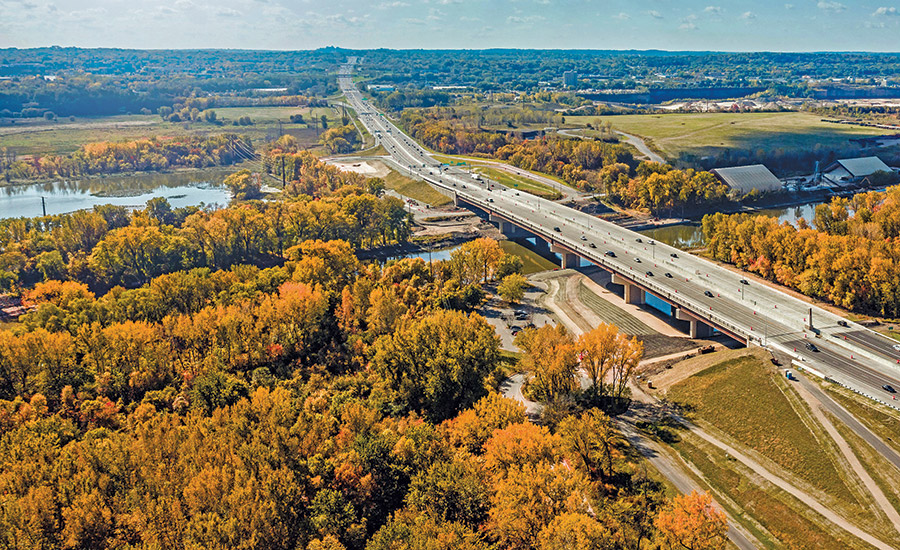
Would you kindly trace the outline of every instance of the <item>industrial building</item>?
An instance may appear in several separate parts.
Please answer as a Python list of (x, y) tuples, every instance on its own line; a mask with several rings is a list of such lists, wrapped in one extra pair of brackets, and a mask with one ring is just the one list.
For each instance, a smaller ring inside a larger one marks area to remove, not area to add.
[(825, 179), (835, 183), (842, 182), (856, 183), (873, 174), (880, 171), (887, 172), (891, 172), (891, 169), (879, 158), (875, 156), (867, 157), (838, 160), (826, 168), (823, 175)]
[(760, 164), (745, 166), (712, 169), (712, 173), (718, 177), (721, 181), (742, 194), (747, 194), (754, 190), (758, 192), (765, 192), (778, 191), (782, 189), (782, 182), (770, 171), (765, 166)]

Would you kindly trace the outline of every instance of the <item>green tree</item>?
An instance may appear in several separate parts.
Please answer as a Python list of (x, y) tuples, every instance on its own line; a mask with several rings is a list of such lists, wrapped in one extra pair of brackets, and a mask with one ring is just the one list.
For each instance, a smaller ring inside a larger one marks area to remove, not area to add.
[(528, 285), (527, 279), (518, 273), (514, 273), (505, 277), (498, 286), (498, 292), (503, 299), (511, 303), (517, 303), (524, 297), (525, 289)]

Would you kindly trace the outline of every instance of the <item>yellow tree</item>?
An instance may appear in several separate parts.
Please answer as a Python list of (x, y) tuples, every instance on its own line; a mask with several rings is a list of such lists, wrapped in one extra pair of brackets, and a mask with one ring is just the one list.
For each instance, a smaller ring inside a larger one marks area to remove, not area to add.
[(528, 283), (524, 276), (517, 273), (513, 273), (503, 278), (498, 288), (498, 292), (503, 299), (511, 303), (517, 303), (524, 297), (525, 289)]
[(554, 326), (546, 325), (538, 329), (527, 329), (519, 333), (516, 338), (516, 344), (525, 351), (522, 361), (526, 370), (532, 373), (533, 377), (531, 381), (537, 396), (544, 401), (551, 401), (573, 391), (575, 381), (574, 377), (577, 365), (576, 347), (573, 338), (562, 325)]
[(656, 524), (664, 548), (682, 548), (686, 550), (720, 550), (726, 547), (726, 539), (727, 523), (725, 514), (713, 506), (712, 498), (706, 493), (700, 494), (695, 491), (688, 495), (677, 495), (657, 517)]
[(629, 338), (624, 334), (619, 332), (617, 327), (611, 324), (601, 323), (598, 327), (580, 337), (577, 346), (578, 350), (581, 355), (581, 365), (592, 380), (592, 389), (597, 396), (603, 394), (603, 382), (610, 376), (610, 386), (613, 397), (621, 397), (624, 392), (628, 377), (641, 360), (643, 353), (643, 344), (635, 338)]

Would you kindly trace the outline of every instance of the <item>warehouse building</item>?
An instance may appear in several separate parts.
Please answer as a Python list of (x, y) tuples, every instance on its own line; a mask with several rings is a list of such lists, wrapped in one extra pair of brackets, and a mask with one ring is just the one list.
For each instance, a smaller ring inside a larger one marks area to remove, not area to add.
[(721, 168), (711, 170), (721, 181), (733, 189), (745, 195), (754, 190), (761, 193), (765, 192), (778, 191), (782, 189), (782, 182), (770, 171), (764, 166), (760, 164), (745, 166)]
[(826, 179), (836, 183), (841, 182), (849, 182), (853, 183), (858, 182), (878, 171), (891, 172), (890, 168), (876, 156), (858, 158), (837, 160), (825, 169), (824, 176)]

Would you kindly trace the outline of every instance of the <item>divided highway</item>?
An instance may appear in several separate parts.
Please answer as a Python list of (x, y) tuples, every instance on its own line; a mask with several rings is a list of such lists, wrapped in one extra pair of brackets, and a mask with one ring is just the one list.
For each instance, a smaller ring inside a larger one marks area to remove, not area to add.
[(807, 366), (860, 392), (894, 405), (900, 404), (882, 386), (889, 385), (900, 390), (900, 344), (881, 335), (767, 285), (747, 282), (737, 273), (662, 243), (652, 241), (634, 232), (560, 204), (482, 180), (475, 175), (459, 168), (444, 166), (394, 125), (362, 96), (350, 77), (356, 59), (351, 59), (339, 72), (338, 82), (350, 105), (356, 110), (360, 121), (390, 155), (389, 162), (402, 172), (421, 178), (455, 196), (457, 201), (470, 204), (547, 240), (560, 249), (575, 254), (628, 280), (686, 313), (748, 344), (759, 345), (787, 354)]

